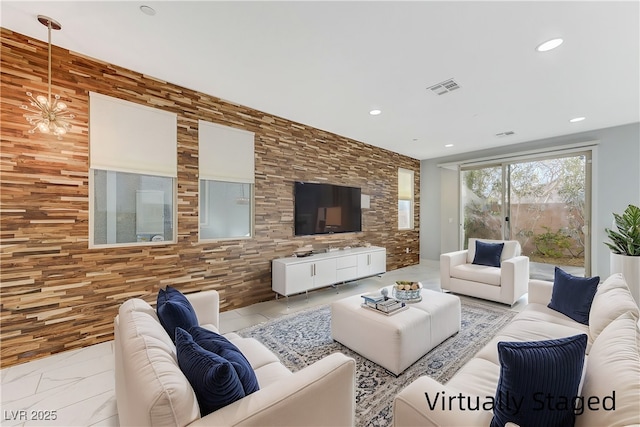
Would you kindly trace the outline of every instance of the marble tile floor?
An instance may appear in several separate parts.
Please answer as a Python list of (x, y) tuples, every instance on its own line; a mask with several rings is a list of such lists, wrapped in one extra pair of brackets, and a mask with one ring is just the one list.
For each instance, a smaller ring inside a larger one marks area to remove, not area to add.
[[(115, 380), (113, 350), (113, 342), (109, 341), (81, 349), (69, 351), (0, 370), (0, 426), (119, 426), (115, 394)], [(328, 303), (347, 296), (374, 291), (398, 280), (420, 281), (426, 289), (439, 289), (439, 267), (437, 261), (422, 260), (419, 264), (388, 272), (382, 275), (363, 279), (335, 287), (328, 287), (304, 294), (276, 299), (221, 313), (220, 318), (220, 328), (223, 333), (235, 331), (307, 308)], [(512, 307), (516, 310), (526, 305), (526, 295)]]

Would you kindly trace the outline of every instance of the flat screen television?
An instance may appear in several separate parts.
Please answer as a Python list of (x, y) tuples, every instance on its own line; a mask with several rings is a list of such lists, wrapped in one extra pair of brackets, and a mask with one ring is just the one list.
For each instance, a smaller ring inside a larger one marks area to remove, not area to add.
[(308, 235), (353, 232), (362, 232), (361, 207), (361, 188), (318, 183), (295, 182), (294, 194), (295, 206), (294, 210), (295, 230), (295, 236)]

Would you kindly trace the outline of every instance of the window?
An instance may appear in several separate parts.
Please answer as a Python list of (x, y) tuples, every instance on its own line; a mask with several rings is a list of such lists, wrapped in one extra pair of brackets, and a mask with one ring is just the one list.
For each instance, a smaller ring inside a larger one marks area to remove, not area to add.
[(244, 183), (226, 182), (210, 180), (200, 180), (200, 204), (203, 214), (200, 215), (200, 238), (204, 240), (209, 239), (240, 238), (251, 236), (251, 215), (252, 211), (251, 200), (252, 185)]
[(100, 170), (93, 170), (93, 245), (103, 245), (171, 241), (173, 234), (173, 178), (121, 172)]
[(414, 172), (399, 167), (398, 172), (398, 229), (402, 230), (414, 228)]
[(176, 114), (90, 92), (90, 174), (89, 247), (153, 244), (175, 242), (175, 203), (177, 168), (177, 118)]
[(199, 240), (209, 240), (251, 238), (253, 233), (254, 145), (254, 133), (219, 125), (199, 120), (199, 174), (200, 178), (199, 227)]

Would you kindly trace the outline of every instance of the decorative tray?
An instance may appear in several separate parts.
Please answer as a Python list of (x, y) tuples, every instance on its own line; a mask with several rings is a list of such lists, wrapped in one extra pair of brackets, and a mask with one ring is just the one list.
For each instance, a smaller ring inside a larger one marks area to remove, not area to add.
[(407, 310), (409, 308), (406, 304), (402, 307), (390, 312), (386, 312), (370, 306), (365, 303), (362, 303), (361, 306), (372, 311), (379, 313), (383, 315), (390, 316), (395, 314), (399, 312)]

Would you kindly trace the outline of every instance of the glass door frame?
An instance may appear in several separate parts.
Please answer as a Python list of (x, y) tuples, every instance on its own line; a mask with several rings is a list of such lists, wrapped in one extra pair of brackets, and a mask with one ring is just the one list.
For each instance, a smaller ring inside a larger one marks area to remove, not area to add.
[(459, 246), (462, 250), (465, 246), (465, 242), (468, 238), (465, 234), (465, 207), (461, 190), (464, 182), (463, 173), (470, 170), (497, 167), (502, 167), (502, 211), (501, 232), (503, 240), (511, 240), (511, 184), (510, 167), (515, 164), (570, 157), (585, 156), (584, 173), (585, 191), (584, 224), (583, 228), (584, 238), (584, 265), (585, 277), (590, 277), (592, 269), (592, 232), (591, 228), (592, 222), (592, 179), (593, 149), (589, 147), (582, 147), (577, 149), (565, 150), (557, 152), (538, 153), (521, 157), (515, 156), (503, 159), (497, 159), (493, 161), (479, 162), (459, 165), (459, 196), (460, 220)]

